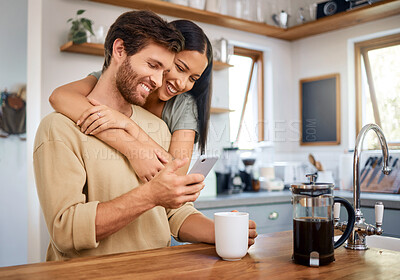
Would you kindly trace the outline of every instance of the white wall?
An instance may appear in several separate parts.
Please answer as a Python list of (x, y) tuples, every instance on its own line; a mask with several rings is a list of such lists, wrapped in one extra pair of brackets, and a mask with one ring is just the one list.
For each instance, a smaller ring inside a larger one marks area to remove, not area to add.
[(0, 267), (14, 265), (23, 264), (27, 262), (27, 244), (28, 222), (27, 203), (26, 180), (26, 142), (20, 140), (18, 136), (11, 136), (5, 139), (0, 138), (0, 225)]
[(11, 1), (7, 0), (0, 0), (0, 36), (1, 40), (0, 51), (0, 91), (3, 91), (5, 87), (10, 91), (17, 91), (20, 85), (26, 83), (27, 71), (27, 54), (26, 50), (27, 42), (27, 0), (15, 0)]
[(110, 26), (119, 15), (125, 10), (119, 7), (109, 5), (108, 6), (86, 1), (72, 0), (43, 0), (43, 17), (42, 28), (43, 32), (42, 37), (42, 83), (41, 104), (42, 108), (41, 113), (42, 117), (53, 111), (48, 101), (48, 98), (53, 90), (58, 86), (65, 83), (83, 78), (91, 72), (95, 70), (101, 70), (104, 59), (103, 57), (70, 53), (60, 52), (59, 47), (67, 42), (67, 36), (70, 25), (65, 22), (71, 17), (74, 17), (78, 9), (85, 9), (86, 11), (83, 16), (91, 19), (97, 24)]
[[(0, 266), (6, 266), (27, 263), (27, 231), (28, 226), (27, 203), (26, 180), (26, 142), (21, 140), (18, 136), (11, 136), (7, 138), (0, 138)], [(23, 84), (26, 84), (27, 74), (27, 0), (16, 0), (12, 1), (4, 0), (0, 0), (0, 36), (1, 40), (0, 49), (0, 92), (6, 88), (11, 92), (17, 92), (19, 87)]]

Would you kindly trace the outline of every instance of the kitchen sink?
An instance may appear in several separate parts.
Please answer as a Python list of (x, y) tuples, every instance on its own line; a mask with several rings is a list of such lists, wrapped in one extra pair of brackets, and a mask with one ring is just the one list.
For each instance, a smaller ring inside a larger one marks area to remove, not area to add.
[(366, 243), (368, 247), (373, 248), (377, 248), (391, 250), (400, 252), (400, 238), (396, 238), (384, 236), (371, 235), (366, 237)]
[[(391, 250), (400, 252), (400, 238), (396, 238), (384, 236), (372, 235), (370, 236), (366, 236), (366, 243), (369, 248), (375, 248)], [(341, 237), (339, 236), (335, 236), (334, 238), (335, 242)]]

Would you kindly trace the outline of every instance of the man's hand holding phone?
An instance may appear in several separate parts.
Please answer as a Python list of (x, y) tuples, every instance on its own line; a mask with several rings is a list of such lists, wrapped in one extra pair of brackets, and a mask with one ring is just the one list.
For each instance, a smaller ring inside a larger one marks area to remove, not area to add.
[(187, 202), (194, 202), (198, 197), (201, 191), (204, 187), (204, 176), (200, 174), (190, 174), (182, 176), (176, 174), (176, 171), (187, 163), (188, 159), (181, 160), (179, 159), (175, 159), (167, 164), (165, 168), (161, 171), (150, 181), (146, 183), (149, 197), (154, 206), (162, 206), (165, 208), (170, 208), (174, 209), (178, 208)]
[(218, 157), (214, 156), (209, 156), (201, 155), (197, 160), (191, 169), (188, 173), (189, 174), (202, 174), (205, 178), (218, 160)]

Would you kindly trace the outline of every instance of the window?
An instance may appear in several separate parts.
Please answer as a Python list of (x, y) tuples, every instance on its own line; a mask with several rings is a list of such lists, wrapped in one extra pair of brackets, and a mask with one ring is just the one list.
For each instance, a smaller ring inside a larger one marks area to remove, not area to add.
[(235, 143), (241, 148), (253, 148), (255, 143), (264, 140), (264, 105), (263, 65), (263, 52), (238, 47), (234, 47), (234, 53), (229, 61), (234, 67), (229, 68), (229, 108), (234, 111), (230, 113), (230, 141)]
[[(365, 124), (374, 123), (381, 127), (391, 149), (400, 148), (400, 54), (400, 33), (388, 36), (374, 39), (355, 44), (356, 71), (356, 129), (358, 133)], [(368, 149), (377, 149), (379, 145), (378, 139), (372, 132), (366, 136), (365, 140)]]

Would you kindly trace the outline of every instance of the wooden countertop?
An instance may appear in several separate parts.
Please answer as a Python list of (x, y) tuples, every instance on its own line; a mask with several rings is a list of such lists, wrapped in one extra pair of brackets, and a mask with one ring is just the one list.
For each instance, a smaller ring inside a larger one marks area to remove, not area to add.
[(313, 268), (295, 264), (291, 261), (292, 247), (292, 231), (260, 235), (245, 257), (241, 260), (235, 262), (223, 261), (217, 256), (214, 246), (205, 244), (193, 244), (145, 251), (76, 259), (66, 261), (52, 262), (34, 264), (0, 268), (0, 279), (139, 279), (301, 279), (400, 279), (400, 252), (372, 248), (366, 251), (358, 251), (348, 250), (342, 247), (335, 250), (336, 261), (326, 266)]

